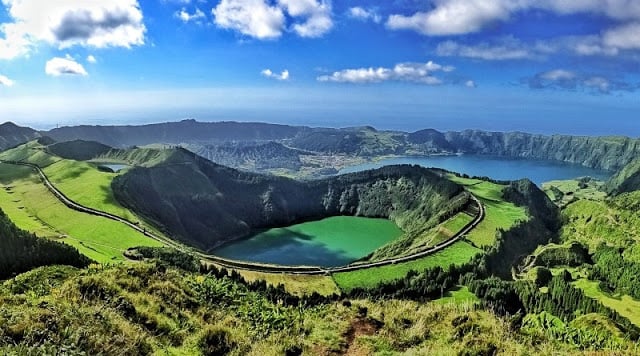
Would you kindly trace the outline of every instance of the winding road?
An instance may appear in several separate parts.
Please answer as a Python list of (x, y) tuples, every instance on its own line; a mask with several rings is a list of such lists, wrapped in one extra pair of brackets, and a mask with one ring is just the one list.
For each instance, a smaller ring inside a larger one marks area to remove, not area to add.
[(478, 212), (474, 219), (466, 225), (452, 237), (430, 248), (411, 255), (366, 263), (339, 267), (327, 268), (312, 266), (293, 266), (271, 265), (232, 260), (191, 250), (174, 241), (154, 235), (138, 224), (113, 214), (84, 206), (72, 200), (54, 186), (39, 166), (35, 164), (19, 161), (0, 160), (0, 163), (30, 167), (37, 172), (44, 184), (53, 195), (68, 208), (84, 213), (102, 217), (117, 221), (151, 238), (180, 251), (195, 255), (205, 262), (213, 263), (228, 268), (262, 272), (295, 274), (304, 275), (320, 275), (359, 270), (411, 261), (439, 252), (456, 243), (476, 227), (485, 218), (485, 210), (483, 204), (473, 194), (469, 193), (471, 198), (478, 207)]

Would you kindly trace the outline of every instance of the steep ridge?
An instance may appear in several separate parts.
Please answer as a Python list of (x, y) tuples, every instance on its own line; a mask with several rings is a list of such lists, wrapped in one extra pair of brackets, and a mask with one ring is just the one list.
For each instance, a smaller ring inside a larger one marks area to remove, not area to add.
[(22, 127), (15, 124), (11, 122), (6, 122), (0, 125), (0, 151), (23, 143), (34, 139), (40, 137), (40, 135), (37, 131), (27, 127)]
[(488, 132), (476, 130), (467, 130), (460, 132), (449, 132), (445, 134), (447, 141), (460, 152), (493, 155), (562, 161), (579, 164), (589, 167), (617, 171), (640, 155), (640, 140), (626, 137), (593, 137), (558, 135), (548, 136), (514, 132), (507, 133), (497, 132)]
[(640, 157), (627, 165), (609, 180), (605, 185), (605, 189), (607, 193), (614, 195), (640, 190)]
[(469, 197), (462, 187), (429, 170), (415, 166), (393, 166), (375, 170), (311, 181), (298, 181), (281, 177), (261, 175), (237, 170), (215, 164), (183, 149), (177, 149), (171, 164), (161, 164), (146, 168), (138, 167), (114, 179), (112, 186), (116, 199), (122, 204), (140, 214), (172, 236), (203, 249), (208, 250), (228, 241), (249, 235), (255, 229), (284, 226), (299, 222), (339, 215), (392, 218), (406, 234), (418, 233), (450, 216), (469, 202)]

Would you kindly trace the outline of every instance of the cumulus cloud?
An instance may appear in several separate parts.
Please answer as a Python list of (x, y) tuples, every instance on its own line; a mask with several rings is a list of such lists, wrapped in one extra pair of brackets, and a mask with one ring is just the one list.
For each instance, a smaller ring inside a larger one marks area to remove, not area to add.
[(382, 17), (372, 9), (367, 9), (360, 7), (351, 7), (348, 11), (348, 15), (349, 17), (363, 21), (367, 21), (370, 20), (376, 23), (380, 23), (382, 21)]
[(317, 77), (317, 81), (324, 82), (351, 83), (378, 83), (388, 81), (405, 81), (430, 85), (435, 85), (442, 84), (443, 80), (435, 76), (434, 73), (439, 72), (452, 72), (456, 68), (449, 66), (444, 66), (430, 61), (426, 63), (400, 63), (391, 68), (380, 67), (376, 68), (371, 67), (367, 68), (347, 69), (335, 72), (329, 75), (325, 75)]
[(265, 77), (274, 79), (282, 81), (284, 81), (288, 80), (290, 76), (289, 71), (285, 69), (279, 74), (275, 73), (271, 70), (269, 69), (265, 69), (261, 71), (261, 75)]
[(280, 37), (284, 28), (285, 18), (281, 8), (269, 5), (263, 0), (222, 0), (212, 11), (217, 26), (221, 28), (233, 30), (237, 31), (244, 35), (260, 39), (267, 39)]
[(603, 43), (606, 47), (624, 49), (640, 49), (640, 21), (616, 27), (605, 32), (602, 37)]
[[(410, 14), (391, 14), (385, 24), (391, 30), (412, 30), (428, 36), (441, 36), (460, 35), (478, 32), (497, 22), (505, 22), (511, 19), (514, 15), (525, 11), (540, 10), (560, 15), (583, 14), (592, 14), (608, 18), (614, 24), (600, 33), (587, 36), (578, 36), (549, 40), (553, 50), (568, 50), (579, 55), (596, 55), (615, 56), (624, 51), (636, 51), (640, 49), (640, 1), (628, 0), (517, 0), (435, 0), (430, 8)], [(447, 41), (439, 49), (443, 55), (451, 55), (488, 60), (504, 60), (529, 58), (540, 54), (526, 46), (504, 46), (483, 44), (462, 45)]]
[(476, 83), (472, 80), (468, 80), (465, 82), (465, 86), (469, 88), (475, 88), (477, 87)]
[(72, 57), (68, 56), (63, 58), (61, 57), (55, 57), (48, 61), (47, 62), (45, 68), (45, 74), (56, 77), (65, 75), (74, 76), (87, 76), (88, 74), (84, 67), (73, 59)]
[(97, 62), (97, 59), (92, 55), (88, 55), (87, 57), (87, 61), (88, 63), (92, 63), (93, 64)]
[(3, 75), (0, 75), (0, 86), (11, 87), (13, 86), (15, 82), (7, 77)]
[(175, 16), (179, 19), (185, 23), (194, 22), (199, 22), (204, 19), (206, 18), (206, 17), (205, 13), (198, 8), (195, 9), (194, 13), (190, 13), (185, 9), (187, 8), (182, 8), (181, 10), (175, 13)]
[[(331, 15), (331, 3), (327, 0), (279, 0), (273, 5), (266, 0), (222, 0), (212, 11), (216, 25), (221, 28), (237, 31), (244, 35), (260, 39), (271, 39), (280, 37), (289, 24), (291, 31), (302, 37), (320, 37), (329, 31), (333, 26)], [(291, 18), (291, 25), (287, 22)]]
[(2, 58), (9, 59), (28, 53), (35, 42), (42, 41), (61, 48), (77, 45), (101, 48), (108, 47), (129, 47), (144, 44), (144, 36), (146, 29), (143, 23), (143, 15), (137, 0), (84, 0), (62, 0), (50, 1), (28, 0), (2, 0), (11, 21), (0, 26), (0, 31), (4, 36), (0, 37), (0, 51)]
[(434, 36), (457, 35), (469, 33), (478, 31), (491, 22), (507, 20), (516, 6), (513, 1), (503, 0), (497, 1), (473, 0), (438, 0), (435, 6), (432, 10), (424, 12), (417, 12), (409, 16), (394, 14), (389, 17), (386, 24), (388, 28), (395, 30), (400, 30), (404, 29), (413, 30), (422, 34)]
[(388, 18), (387, 25), (390, 29), (399, 30), (403, 29), (416, 31), (423, 34), (432, 36), (465, 34), (479, 31), (492, 23), (506, 21), (510, 19), (512, 15), (518, 12), (534, 9), (544, 10), (563, 15), (581, 13), (589, 13), (603, 15), (615, 20), (622, 21), (640, 20), (640, 2), (629, 0), (609, 0), (605, 1), (597, 0), (521, 0), (517, 1), (509, 0), (435, 0), (433, 8), (426, 11), (419, 11), (411, 15), (394, 14)]
[(640, 85), (628, 83), (624, 81), (593, 74), (584, 74), (564, 69), (549, 70), (551, 71), (541, 72), (524, 80), (532, 89), (553, 89), (576, 90), (581, 90), (599, 94), (609, 94), (616, 91), (625, 91), (630, 92), (638, 89)]

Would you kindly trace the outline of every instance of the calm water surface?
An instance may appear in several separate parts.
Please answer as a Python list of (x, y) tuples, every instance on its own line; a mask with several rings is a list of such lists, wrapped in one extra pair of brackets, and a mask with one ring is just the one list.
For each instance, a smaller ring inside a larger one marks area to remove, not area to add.
[(400, 236), (402, 232), (392, 221), (385, 219), (376, 219), (346, 216), (325, 218), (321, 220), (294, 225), (284, 228), (276, 228), (267, 230), (252, 237), (231, 243), (212, 252), (216, 255), (232, 259), (286, 265), (307, 265), (329, 267), (345, 265), (369, 254), (379, 247)]
[(568, 179), (587, 176), (603, 180), (611, 176), (613, 172), (589, 168), (579, 165), (554, 161), (519, 159), (491, 156), (471, 155), (447, 156), (400, 157), (381, 160), (377, 162), (358, 165), (344, 168), (339, 173), (348, 173), (377, 168), (388, 165), (405, 164), (412, 164), (427, 167), (440, 168), (473, 176), (487, 176), (499, 180), (515, 180), (523, 178), (527, 178), (539, 185), (546, 181)]

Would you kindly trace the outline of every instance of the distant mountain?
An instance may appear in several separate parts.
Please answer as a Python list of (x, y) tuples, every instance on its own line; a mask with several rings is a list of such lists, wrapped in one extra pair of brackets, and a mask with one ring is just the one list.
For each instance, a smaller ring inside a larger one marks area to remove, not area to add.
[(282, 125), (259, 123), (215, 122), (198, 122), (194, 120), (183, 120), (183, 121), (134, 126), (77, 126), (56, 128), (45, 133), (57, 141), (68, 141), (79, 139), (99, 142), (114, 147), (122, 148), (137, 145), (144, 145), (156, 143), (178, 144), (192, 142), (213, 143), (213, 142), (261, 140), (261, 141), (278, 140), (294, 136), (304, 128)]
[[(459, 132), (440, 132), (431, 128), (410, 133), (395, 131), (380, 131), (371, 127), (333, 128), (316, 128), (259, 123), (223, 122), (198, 122), (194, 120), (135, 126), (86, 126), (64, 127), (41, 133), (9, 123), (0, 125), (0, 148), (6, 148), (42, 135), (48, 136), (60, 142), (76, 140), (94, 141), (117, 148), (154, 144), (184, 145), (205, 156), (209, 155), (227, 164), (237, 161), (234, 167), (242, 168), (243, 161), (257, 160), (250, 169), (262, 169), (254, 167), (292, 167), (298, 164), (295, 155), (291, 151), (275, 145), (263, 145), (268, 142), (275, 142), (290, 148), (330, 155), (341, 154), (368, 158), (386, 155), (421, 155), (439, 153), (461, 153), (552, 160), (578, 164), (588, 167), (617, 171), (640, 156), (640, 139), (625, 137), (595, 137), (560, 135), (549, 136), (516, 132), (491, 132), (476, 130), (466, 130)], [(272, 155), (269, 162), (265, 161), (267, 153)], [(231, 147), (246, 147), (237, 150)]]
[(640, 155), (640, 140), (626, 137), (595, 137), (560, 135), (549, 136), (516, 132), (491, 132), (476, 130), (466, 130), (459, 132), (440, 132), (431, 128), (410, 133), (395, 131), (378, 131), (371, 127), (337, 128), (316, 128), (258, 123), (223, 122), (208, 123), (191, 120), (177, 122), (135, 126), (85, 126), (67, 127), (51, 130), (45, 134), (59, 141), (79, 139), (96, 141), (115, 147), (125, 147), (152, 143), (218, 145), (222, 142), (245, 141), (257, 142), (276, 141), (293, 148), (328, 154), (346, 154), (369, 157), (392, 154), (464, 153), (553, 160), (574, 163), (589, 167), (617, 171)]
[(199, 155), (219, 164), (232, 167), (241, 167), (247, 169), (256, 171), (281, 168), (297, 170), (302, 166), (300, 155), (306, 153), (299, 150), (286, 147), (280, 143), (271, 141), (264, 143), (226, 143), (219, 145), (203, 145), (187, 146), (188, 149)]
[(22, 127), (15, 124), (11, 122), (7, 122), (0, 125), (0, 150), (4, 150), (34, 139), (39, 137), (40, 135), (37, 131), (27, 127)]
[(466, 203), (468, 198), (462, 187), (429, 170), (415, 166), (392, 166), (373, 171), (369, 171), (311, 181), (298, 181), (282, 177), (263, 175), (236, 170), (213, 163), (183, 149), (176, 149), (172, 157), (168, 157), (168, 163), (146, 168), (135, 168), (114, 179), (112, 186), (116, 199), (122, 204), (153, 222), (170, 235), (197, 247), (207, 250), (228, 241), (246, 236), (257, 229), (284, 226), (299, 222), (339, 215), (355, 215), (369, 217), (390, 217), (408, 234), (432, 226)]

